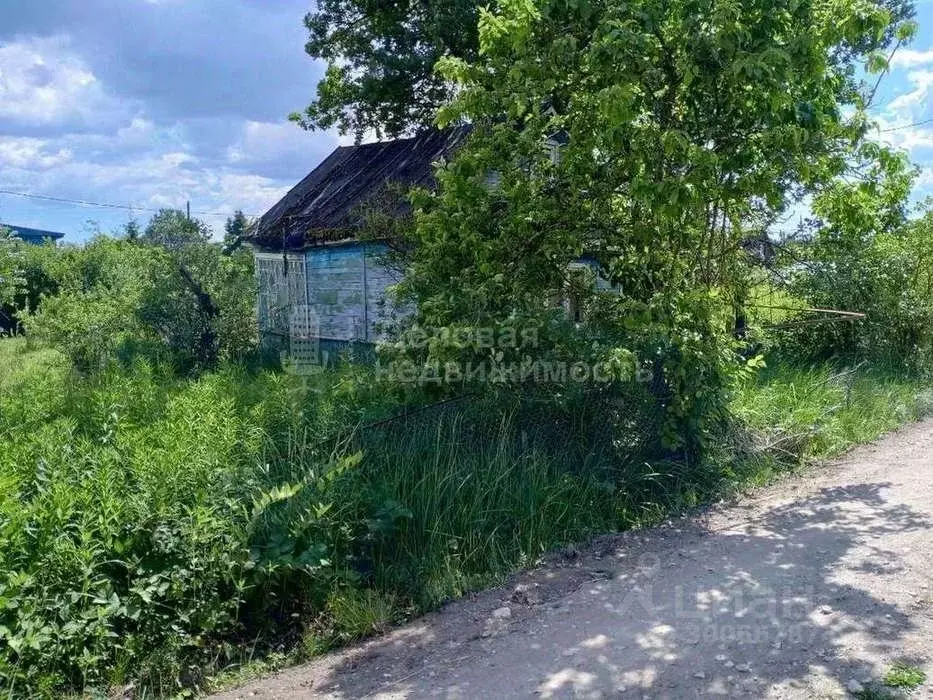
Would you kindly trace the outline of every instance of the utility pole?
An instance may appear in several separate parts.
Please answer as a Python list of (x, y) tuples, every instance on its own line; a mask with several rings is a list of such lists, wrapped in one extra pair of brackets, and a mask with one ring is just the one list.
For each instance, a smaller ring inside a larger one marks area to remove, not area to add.
[(190, 204), (190, 200), (186, 201), (186, 216), (188, 221), (192, 220), (191, 219)]

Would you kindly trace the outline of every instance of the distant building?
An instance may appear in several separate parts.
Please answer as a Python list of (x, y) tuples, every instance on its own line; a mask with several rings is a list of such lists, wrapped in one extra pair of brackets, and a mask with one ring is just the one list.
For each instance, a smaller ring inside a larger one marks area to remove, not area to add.
[(31, 244), (41, 245), (47, 241), (55, 242), (64, 237), (63, 233), (31, 228), (2, 223), (0, 223), (0, 227), (6, 228), (10, 230), (13, 236)]

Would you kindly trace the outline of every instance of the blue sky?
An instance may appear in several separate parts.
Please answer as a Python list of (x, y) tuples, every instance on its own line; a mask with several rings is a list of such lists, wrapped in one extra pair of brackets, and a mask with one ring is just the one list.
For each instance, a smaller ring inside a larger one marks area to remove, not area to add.
[(915, 184), (914, 199), (918, 201), (933, 196), (933, 0), (918, 0), (916, 4), (916, 17), (919, 27), (914, 40), (907, 46), (898, 50), (893, 58), (891, 72), (884, 77), (870, 113), (878, 123), (874, 136), (877, 140), (906, 151), (921, 170)]
[[(218, 232), (227, 213), (239, 208), (253, 215), (263, 212), (339, 143), (335, 133), (306, 133), (285, 120), (288, 113), (307, 105), (322, 69), (302, 51), (306, 34), (301, 22), (313, 0), (48, 0), (41, 2), (2, 0), (0, 7), (0, 190), (133, 206), (138, 208), (183, 207), (189, 199), (194, 212), (217, 212), (220, 216), (201, 216)], [(876, 137), (907, 151), (922, 170), (914, 196), (933, 195), (933, 123), (905, 128), (909, 124), (933, 118), (933, 0), (920, 0), (916, 9), (920, 30), (911, 45), (896, 56), (891, 74), (885, 78), (872, 111), (882, 129), (894, 129)], [(113, 231), (134, 217), (145, 223), (150, 213), (83, 207), (0, 194), (0, 222), (64, 231), (72, 241), (87, 237), (89, 220), (104, 231)]]

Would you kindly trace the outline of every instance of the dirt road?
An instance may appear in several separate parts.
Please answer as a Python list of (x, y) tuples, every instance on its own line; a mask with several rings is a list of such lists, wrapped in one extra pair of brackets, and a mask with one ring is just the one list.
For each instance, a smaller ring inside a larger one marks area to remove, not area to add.
[(930, 678), (913, 696), (933, 698), (933, 421), (925, 421), (858, 450), (840, 462), (785, 481), (702, 516), (674, 521), (663, 527), (600, 539), (584, 551), (568, 550), (541, 568), (517, 576), (508, 586), (462, 600), (376, 640), (218, 696), (225, 698), (572, 698), (690, 698), (704, 696), (788, 698), (840, 697), (871, 689), (895, 660), (922, 667)]

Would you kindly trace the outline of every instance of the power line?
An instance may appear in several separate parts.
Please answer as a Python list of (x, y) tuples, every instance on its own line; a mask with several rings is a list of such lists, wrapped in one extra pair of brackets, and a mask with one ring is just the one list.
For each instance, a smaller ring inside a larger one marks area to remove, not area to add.
[[(161, 209), (123, 204), (105, 203), (43, 195), (33, 194), (0, 189), (0, 194), (32, 199), (83, 206), (122, 210), (158, 213)], [(223, 212), (191, 211), (191, 214), (203, 216), (211, 216), (222, 217), (232, 216), (233, 213)]]
[[(85, 200), (73, 199), (44, 195), (33, 194), (0, 189), (0, 194), (38, 200), (82, 206), (142, 212), (158, 213), (161, 209), (122, 204), (96, 202)], [(879, 133), (888, 133), (933, 123), (933, 118), (929, 118), (920, 121), (879, 130)], [(226, 217), (235, 215), (230, 212), (189, 211), (188, 214), (203, 216)], [(250, 214), (251, 218), (258, 218), (262, 215)]]
[(933, 118), (929, 118), (920, 121), (902, 125), (885, 129), (879, 130), (879, 133), (888, 133), (918, 126), (921, 126), (933, 122)]

